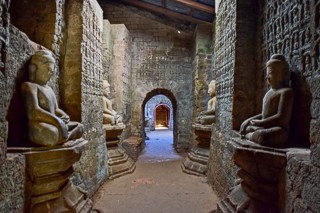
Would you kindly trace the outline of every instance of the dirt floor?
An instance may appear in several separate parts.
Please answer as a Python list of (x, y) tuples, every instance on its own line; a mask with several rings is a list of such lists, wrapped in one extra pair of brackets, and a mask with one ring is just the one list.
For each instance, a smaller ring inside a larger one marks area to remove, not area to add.
[(216, 209), (217, 202), (217, 198), (210, 186), (206, 182), (206, 178), (186, 174), (181, 171), (181, 164), (184, 156), (177, 154), (173, 148), (172, 141), (172, 131), (166, 130), (158, 130), (147, 133), (150, 140), (146, 141), (146, 147), (136, 164), (136, 170), (131, 174), (112, 180), (106, 182), (95, 195), (94, 200), (94, 208), (102, 210), (105, 213), (208, 213)]

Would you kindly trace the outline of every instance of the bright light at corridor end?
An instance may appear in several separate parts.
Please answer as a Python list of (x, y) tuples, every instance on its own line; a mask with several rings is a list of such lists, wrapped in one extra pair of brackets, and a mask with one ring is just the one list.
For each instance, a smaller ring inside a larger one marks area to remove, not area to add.
[(180, 34), (181, 32), (178, 30), (177, 32)]

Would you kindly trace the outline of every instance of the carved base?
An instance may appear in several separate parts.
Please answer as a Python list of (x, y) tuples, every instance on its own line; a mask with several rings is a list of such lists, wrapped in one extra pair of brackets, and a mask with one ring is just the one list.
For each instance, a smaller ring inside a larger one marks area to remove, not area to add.
[[(87, 198), (85, 191), (80, 188), (73, 185), (69, 178), (73, 173), (73, 164), (79, 160), (88, 142), (82, 139), (77, 139), (79, 140), (69, 141), (61, 146), (51, 147), (27, 148), (9, 148), (9, 152), (21, 153), (25, 155), (27, 164), (27, 169), (26, 198), (26, 204), (25, 208), (27, 212), (90, 212), (92, 208), (92, 204), (91, 200)], [(28, 202), (29, 199), (32, 202)]]
[(286, 153), (289, 150), (283, 149), (276, 149), (262, 146), (246, 140), (236, 139), (232, 139), (229, 145), (233, 147), (234, 151), (233, 157), (235, 162), (240, 168), (237, 174), (241, 179), (241, 183), (231, 191), (227, 197), (218, 204), (218, 212), (279, 212), (283, 205), (280, 195), (285, 193), (283, 188), (285, 177), (285, 168), (287, 160)]
[(191, 150), (188, 154), (188, 155), (184, 160), (182, 166), (181, 166), (183, 171), (188, 174), (191, 174), (201, 176), (205, 176), (208, 170), (207, 165), (209, 157), (210, 150), (198, 147), (195, 147), (191, 149)]
[(196, 146), (192, 148), (188, 155), (184, 160), (182, 166), (181, 164), (182, 169), (185, 173), (190, 174), (201, 176), (205, 176), (207, 173), (208, 168), (207, 167), (209, 157), (210, 149), (210, 141), (212, 129), (212, 125), (206, 125), (194, 124), (193, 126), (196, 137)]
[(210, 147), (210, 141), (212, 129), (212, 127), (211, 125), (207, 125), (195, 124), (193, 125), (195, 136), (196, 134), (196, 143), (198, 147), (205, 148), (209, 149)]
[(116, 148), (108, 148), (108, 154), (109, 158), (108, 162), (109, 178), (110, 179), (114, 179), (133, 172), (135, 169), (135, 161), (129, 157), (126, 153), (123, 148), (119, 147), (114, 147)]
[(119, 146), (120, 138), (120, 136), (125, 127), (124, 125), (120, 126), (114, 126), (104, 125), (104, 128), (106, 132), (106, 142), (108, 157), (108, 167), (109, 179), (114, 179), (121, 176), (131, 173), (135, 170), (135, 161), (128, 156), (123, 148)]

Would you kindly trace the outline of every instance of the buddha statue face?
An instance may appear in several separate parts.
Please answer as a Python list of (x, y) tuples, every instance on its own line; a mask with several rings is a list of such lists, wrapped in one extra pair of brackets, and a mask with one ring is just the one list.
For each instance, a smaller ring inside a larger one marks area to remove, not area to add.
[(108, 97), (110, 93), (110, 83), (109, 85), (108, 81), (104, 80), (103, 83), (103, 95), (106, 97)]
[(289, 85), (290, 75), (289, 67), (285, 59), (281, 58), (283, 56), (278, 55), (274, 55), (267, 63), (267, 73), (266, 78), (268, 82), (269, 85), (274, 89), (278, 89)]
[(32, 81), (41, 85), (45, 85), (50, 79), (54, 71), (55, 65), (55, 61), (50, 52), (46, 51), (42, 50), (44, 51), (39, 51), (32, 57), (30, 66), (29, 67), (29, 73), (31, 81)]

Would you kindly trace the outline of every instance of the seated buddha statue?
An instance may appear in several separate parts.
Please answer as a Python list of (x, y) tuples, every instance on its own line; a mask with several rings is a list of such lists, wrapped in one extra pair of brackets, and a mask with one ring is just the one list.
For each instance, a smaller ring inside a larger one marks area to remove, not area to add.
[(112, 107), (112, 103), (111, 100), (108, 99), (108, 97), (110, 93), (110, 84), (107, 82), (109, 81), (104, 80), (103, 83), (103, 124), (110, 125), (116, 125), (123, 124), (121, 115), (116, 112)]
[(42, 146), (53, 146), (61, 144), (70, 140), (80, 138), (83, 133), (83, 125), (77, 122), (70, 121), (69, 116), (64, 111), (59, 108), (56, 97), (51, 87), (47, 85), (53, 73), (55, 65), (55, 60), (50, 51), (44, 50), (39, 50), (31, 57), (31, 61), (29, 67), (29, 81), (23, 83), (21, 88), (28, 119), (28, 136), (30, 141)]
[(262, 145), (267, 146), (280, 148), (285, 146), (287, 142), (289, 134), (289, 125), (291, 117), (293, 101), (293, 89), (289, 87), (290, 75), (289, 66), (284, 56), (279, 54), (274, 54), (266, 64), (267, 72), (266, 78), (271, 88), (265, 95), (263, 99), (262, 113), (247, 119), (241, 124), (240, 131), (241, 137)]
[(215, 80), (213, 80), (209, 83), (208, 88), (208, 92), (211, 98), (208, 102), (207, 106), (207, 110), (201, 112), (196, 120), (196, 122), (201, 124), (204, 125), (210, 125), (215, 122), (216, 97), (216, 93)]

